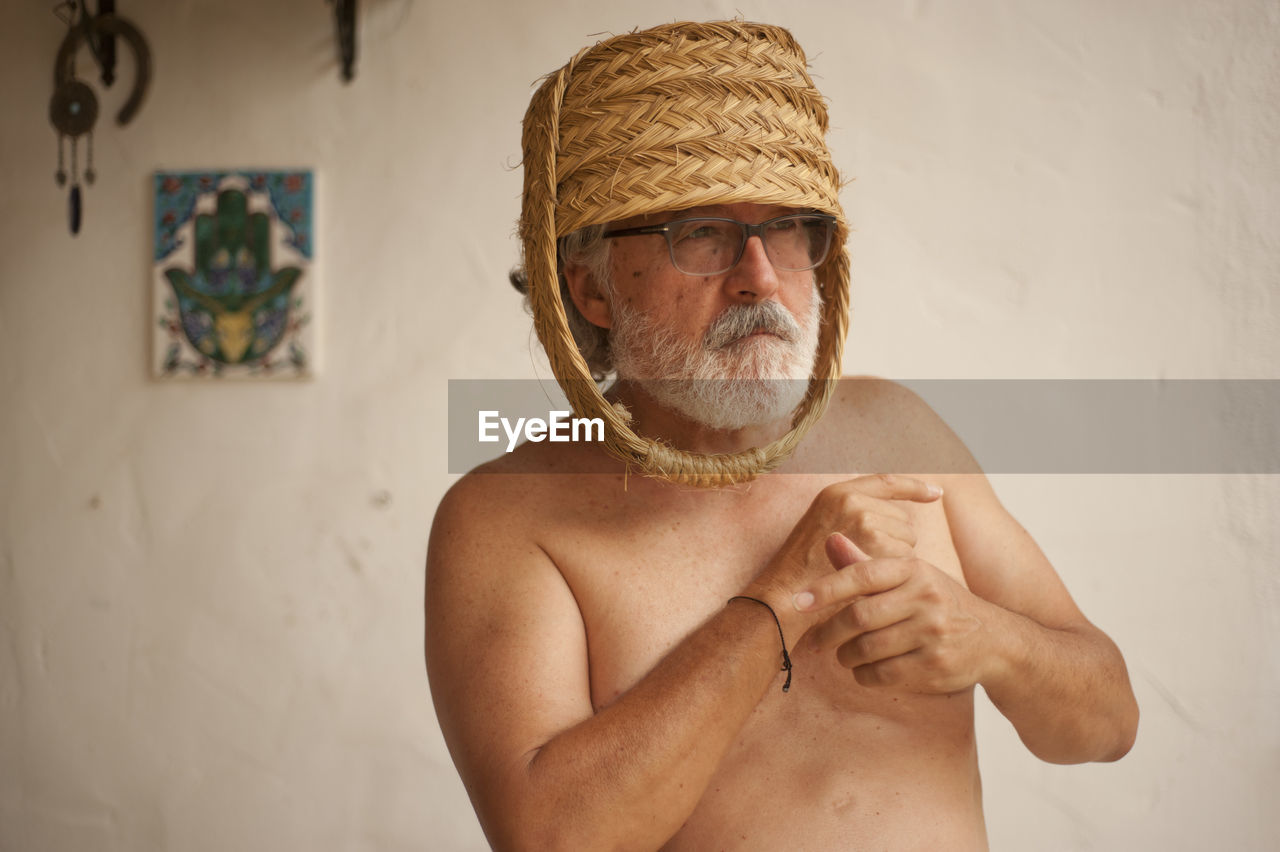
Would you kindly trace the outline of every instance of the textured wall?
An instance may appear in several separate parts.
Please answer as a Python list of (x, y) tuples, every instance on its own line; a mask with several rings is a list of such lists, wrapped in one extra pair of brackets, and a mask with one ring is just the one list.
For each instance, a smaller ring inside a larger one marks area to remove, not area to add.
[[(83, 233), (68, 237), (46, 112), (53, 56), (62, 33), (46, 2), (8, 3), (0, 14), (0, 747), (0, 850), (479, 849), (484, 845), (436, 728), (421, 662), (421, 566), (429, 522), (446, 486), (444, 394), (448, 378), (548, 375), (505, 274), (515, 256), (520, 118), (535, 80), (597, 34), (675, 19), (743, 16), (791, 26), (832, 104), (834, 154), (848, 177), (855, 277), (848, 369), (902, 378), (1278, 378), (1280, 259), (1280, 7), (1272, 0), (974, 0), (967, 2), (571, 2), (365, 0), (357, 81), (339, 84), (327, 6), (319, 0), (122, 0), (154, 48), (155, 86), (134, 125), (121, 130), (101, 120)], [(1062, 768), (1037, 763), (989, 707), (979, 719), (991, 836), (996, 849), (1267, 849), (1280, 833), (1273, 792), (1280, 780), (1280, 550), (1277, 476), (997, 476), (1004, 500), (1040, 540), (1084, 608), (1126, 651), (1144, 714), (1137, 747), (1121, 764)], [(150, 170), (226, 166), (316, 168), (324, 354), (321, 378), (298, 385), (174, 386), (147, 380)], [(122, 95), (99, 92), (108, 113)]]

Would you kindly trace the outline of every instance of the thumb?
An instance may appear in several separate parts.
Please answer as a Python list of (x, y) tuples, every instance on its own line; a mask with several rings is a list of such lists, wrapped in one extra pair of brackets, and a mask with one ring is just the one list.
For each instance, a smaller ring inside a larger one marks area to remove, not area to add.
[(842, 569), (853, 563), (866, 561), (871, 558), (864, 552), (850, 539), (841, 533), (836, 532), (827, 537), (825, 544), (825, 551), (828, 558), (836, 569)]

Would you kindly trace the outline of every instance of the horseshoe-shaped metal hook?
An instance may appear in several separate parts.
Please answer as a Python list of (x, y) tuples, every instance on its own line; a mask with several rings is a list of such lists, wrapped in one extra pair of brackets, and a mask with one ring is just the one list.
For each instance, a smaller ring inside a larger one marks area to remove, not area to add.
[(120, 37), (129, 45), (135, 56), (135, 79), (130, 95), (117, 114), (116, 124), (123, 126), (133, 119), (142, 104), (151, 78), (151, 57), (149, 47), (141, 33), (132, 23), (114, 14), (102, 14), (86, 19), (84, 25), (70, 28), (60, 47), (55, 61), (54, 78), (55, 88), (74, 78), (74, 64), (76, 54), (83, 40), (92, 32), (99, 35), (112, 35)]

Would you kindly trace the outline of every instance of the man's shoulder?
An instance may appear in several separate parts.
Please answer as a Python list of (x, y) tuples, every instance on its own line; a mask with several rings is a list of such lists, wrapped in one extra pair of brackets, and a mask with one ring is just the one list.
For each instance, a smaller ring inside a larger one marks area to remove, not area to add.
[(831, 408), (843, 417), (864, 420), (877, 427), (899, 429), (907, 426), (932, 429), (947, 427), (924, 399), (907, 385), (885, 378), (867, 375), (842, 377), (832, 398)]
[(962, 442), (925, 400), (904, 384), (875, 376), (859, 375), (846, 377), (839, 381), (816, 437), (825, 451), (847, 462), (849, 469), (838, 472), (973, 473), (979, 469)]
[(869, 375), (843, 376), (838, 382), (832, 400), (832, 406), (852, 406), (862, 410), (877, 411), (899, 411), (925, 405), (918, 395), (902, 384), (886, 378)]
[(526, 565), (530, 559), (539, 560), (542, 520), (538, 507), (552, 504), (541, 477), (514, 472), (505, 458), (486, 464), (464, 475), (450, 486), (437, 506), (431, 527), (427, 552), (427, 572), (430, 588), (458, 587), (487, 589), (493, 593), (511, 571)]
[(608, 458), (601, 448), (570, 444), (525, 443), (506, 453), (471, 470), (452, 485), (442, 499), (436, 514), (437, 525), (443, 522), (452, 524), (493, 523), (512, 530), (545, 520), (549, 514), (566, 505), (574, 495), (583, 495), (601, 485), (601, 480), (621, 479), (620, 464)]

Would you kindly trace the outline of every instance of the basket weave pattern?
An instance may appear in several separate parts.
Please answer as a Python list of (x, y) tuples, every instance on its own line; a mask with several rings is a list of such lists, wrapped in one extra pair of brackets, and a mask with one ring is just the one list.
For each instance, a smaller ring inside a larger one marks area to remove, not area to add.
[[(605, 449), (647, 474), (701, 487), (745, 481), (780, 464), (823, 412), (840, 370), (848, 307), (848, 262), (844, 247), (847, 231), (838, 199), (839, 178), (825, 145), (826, 107), (808, 74), (804, 53), (786, 30), (759, 23), (674, 24), (612, 38), (584, 50), (544, 80), (531, 102), (524, 124), (525, 193), (520, 227), (536, 328), (555, 374), (578, 416), (603, 418), (606, 424)], [(557, 276), (556, 239), (582, 227), (660, 212), (747, 201), (832, 213), (840, 222), (831, 256), (815, 273), (824, 299), (823, 323), (814, 376), (789, 432), (769, 445), (734, 454), (691, 454), (637, 435), (598, 391), (569, 331)]]

